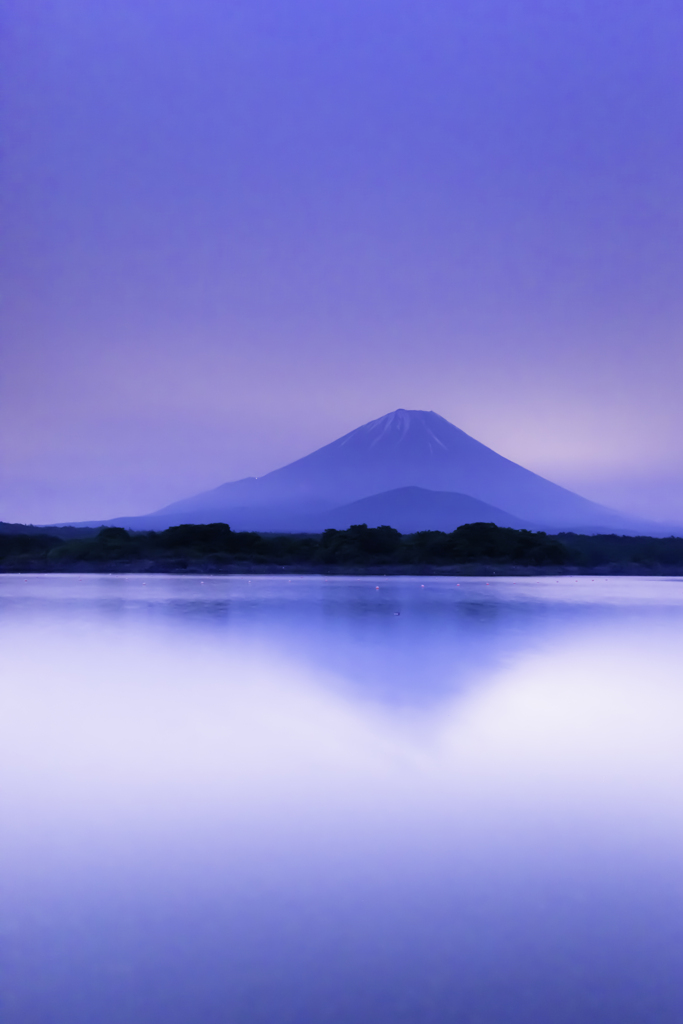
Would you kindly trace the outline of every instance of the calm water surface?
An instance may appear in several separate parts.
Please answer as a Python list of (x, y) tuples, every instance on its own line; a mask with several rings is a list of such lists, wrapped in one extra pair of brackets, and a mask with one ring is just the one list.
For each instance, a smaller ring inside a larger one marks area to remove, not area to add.
[(1, 944), (0, 1011), (3, 1024), (500, 1024), (679, 1024), (683, 1019), (683, 584), (680, 579), (389, 579), (100, 576), (0, 577)]

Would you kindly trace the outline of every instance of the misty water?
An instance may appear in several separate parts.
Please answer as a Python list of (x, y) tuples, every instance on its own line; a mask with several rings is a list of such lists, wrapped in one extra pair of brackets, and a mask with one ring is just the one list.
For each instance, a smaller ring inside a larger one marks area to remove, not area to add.
[(2, 895), (1, 1011), (3, 1024), (391, 1024), (679, 1024), (683, 1017), (683, 580), (659, 578), (467, 579), (274, 577), (0, 576)]

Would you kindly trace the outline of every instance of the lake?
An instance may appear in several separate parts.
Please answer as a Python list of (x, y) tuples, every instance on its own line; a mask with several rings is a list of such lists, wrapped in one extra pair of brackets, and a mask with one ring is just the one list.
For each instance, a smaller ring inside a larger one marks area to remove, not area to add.
[(84, 576), (0, 576), (2, 895), (0, 1006), (3, 1024), (651, 1024), (679, 1024), (683, 1019), (683, 580), (676, 578), (403, 578)]

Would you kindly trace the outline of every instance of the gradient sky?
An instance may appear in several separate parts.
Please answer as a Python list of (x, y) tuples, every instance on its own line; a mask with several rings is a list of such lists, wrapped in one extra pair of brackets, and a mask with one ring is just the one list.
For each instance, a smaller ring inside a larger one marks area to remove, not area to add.
[(505, 456), (585, 494), (635, 512), (683, 521), (683, 3), (673, 0), (195, 0), (1, 0), (2, 242), (3, 305), (0, 414), (2, 457), (1, 520), (39, 522), (141, 513), (224, 481), (273, 469), (396, 407), (433, 409)]

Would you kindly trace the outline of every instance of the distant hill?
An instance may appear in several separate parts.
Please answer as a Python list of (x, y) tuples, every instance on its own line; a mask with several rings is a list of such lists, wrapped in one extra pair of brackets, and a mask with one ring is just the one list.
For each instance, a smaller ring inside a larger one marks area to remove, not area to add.
[(370, 527), (390, 525), (401, 533), (408, 534), (424, 530), (439, 530), (449, 532), (461, 525), (477, 522), (494, 523), (498, 526), (519, 529), (532, 528), (530, 524), (495, 507), (470, 496), (451, 492), (436, 492), (417, 487), (405, 487), (364, 498), (312, 518), (310, 527), (313, 532), (329, 527), (343, 531), (353, 525), (363, 523)]
[(68, 525), (64, 526), (37, 526), (22, 524), (0, 522), (0, 535), (42, 536), (47, 535), (65, 540), (80, 539), (95, 536), (99, 530), (93, 527)]
[[(225, 521), (239, 529), (296, 531), (344, 520), (347, 506), (365, 499), (375, 498), (367, 512), (384, 509), (383, 516), (408, 516), (411, 523), (419, 521), (423, 527), (453, 529), (459, 522), (464, 497), (493, 507), (495, 515), (549, 529), (647, 531), (651, 524), (631, 518), (583, 498), (506, 459), (433, 412), (400, 409), (364, 425), (299, 460), (259, 478), (245, 478), (177, 502), (143, 517), (121, 517), (107, 522), (135, 529), (162, 529), (174, 524)], [(395, 492), (414, 487), (430, 494), (396, 497)], [(449, 519), (444, 491), (453, 494), (452, 508), (454, 519)], [(414, 502), (416, 519), (410, 519), (409, 505)], [(398, 526), (398, 519), (387, 524)]]

